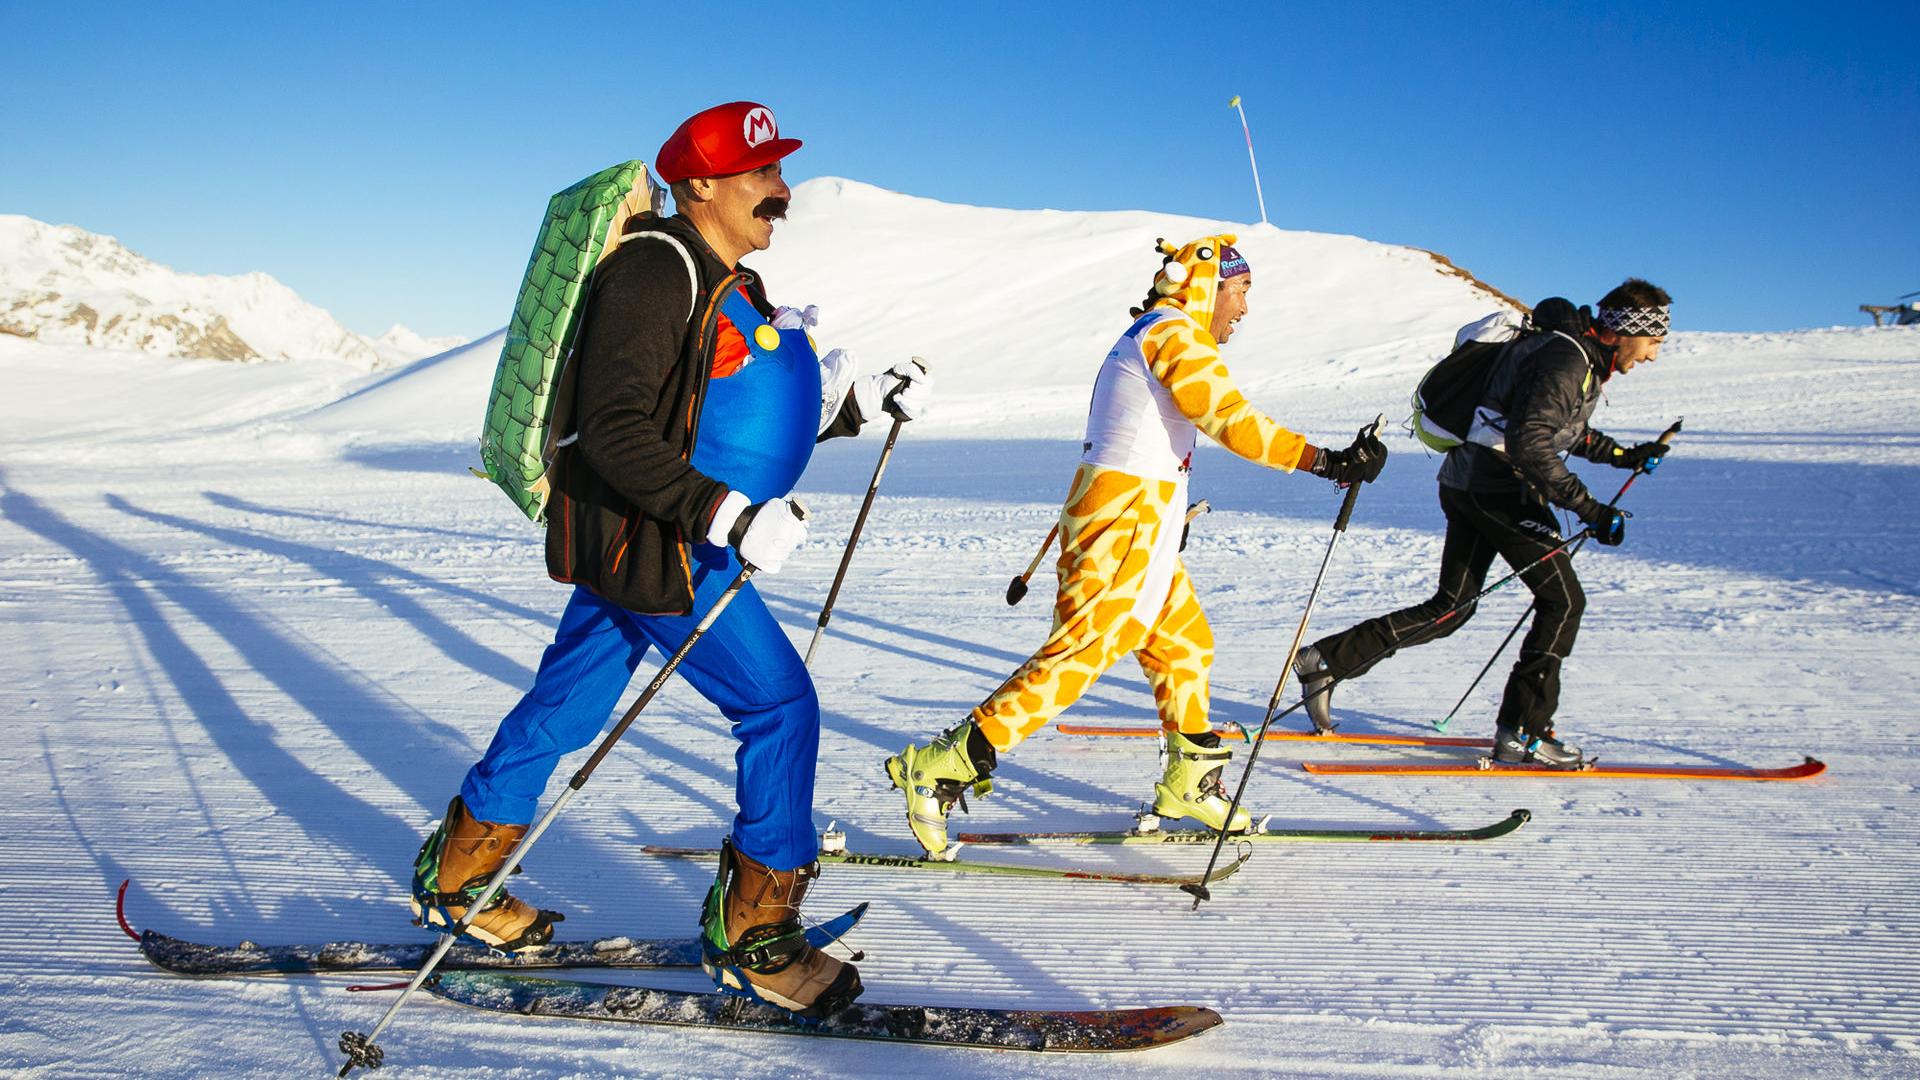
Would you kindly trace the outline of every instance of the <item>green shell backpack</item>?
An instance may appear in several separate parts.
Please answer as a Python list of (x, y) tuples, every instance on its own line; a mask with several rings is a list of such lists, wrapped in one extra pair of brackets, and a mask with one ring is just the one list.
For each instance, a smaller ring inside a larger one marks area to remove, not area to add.
[(633, 160), (597, 172), (552, 196), (526, 270), (493, 380), (479, 443), (484, 476), (496, 483), (533, 522), (544, 522), (549, 491), (547, 473), (564, 420), (556, 424), (555, 404), (564, 399), (565, 363), (578, 332), (594, 268), (618, 246), (627, 224), (634, 216), (659, 213), (664, 197), (642, 161)]

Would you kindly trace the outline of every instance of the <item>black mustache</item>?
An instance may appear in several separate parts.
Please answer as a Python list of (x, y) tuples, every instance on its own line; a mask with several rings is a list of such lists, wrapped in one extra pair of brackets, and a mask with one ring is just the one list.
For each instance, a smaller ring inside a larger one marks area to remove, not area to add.
[(789, 206), (789, 200), (776, 197), (769, 197), (756, 206), (754, 210), (754, 216), (758, 218), (767, 218), (775, 220), (784, 220)]

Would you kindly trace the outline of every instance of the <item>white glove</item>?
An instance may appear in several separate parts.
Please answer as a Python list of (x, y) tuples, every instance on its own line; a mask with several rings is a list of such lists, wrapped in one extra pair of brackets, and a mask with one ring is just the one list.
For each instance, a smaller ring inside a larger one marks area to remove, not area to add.
[(716, 546), (732, 545), (743, 561), (763, 573), (777, 574), (794, 550), (807, 539), (807, 526), (796, 505), (789, 499), (773, 499), (750, 507), (744, 493), (730, 490), (714, 513), (707, 540)]
[(822, 388), (821, 409), (816, 434), (823, 433), (838, 416), (848, 394), (853, 392), (859, 379), (856, 362), (851, 354), (842, 349), (837, 348), (820, 358)]
[(771, 324), (778, 330), (810, 328), (817, 326), (819, 310), (817, 305), (809, 305), (803, 309), (784, 306), (777, 308)]
[(916, 357), (884, 372), (859, 379), (854, 384), (855, 399), (864, 422), (876, 419), (884, 412), (903, 420), (911, 421), (925, 416), (929, 410), (932, 395), (931, 380), (923, 359)]

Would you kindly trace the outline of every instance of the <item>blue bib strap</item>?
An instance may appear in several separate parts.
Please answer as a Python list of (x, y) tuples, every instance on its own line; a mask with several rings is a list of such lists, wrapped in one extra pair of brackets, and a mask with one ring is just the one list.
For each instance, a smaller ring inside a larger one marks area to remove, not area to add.
[(1176, 313), (1164, 308), (1156, 308), (1143, 313), (1128, 329), (1123, 335), (1123, 339), (1135, 339), (1148, 328), (1168, 317), (1172, 317)]

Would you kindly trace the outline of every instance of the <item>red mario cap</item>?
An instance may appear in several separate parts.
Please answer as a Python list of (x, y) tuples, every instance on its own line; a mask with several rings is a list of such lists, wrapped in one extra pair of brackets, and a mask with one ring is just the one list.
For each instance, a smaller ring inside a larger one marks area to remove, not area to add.
[(774, 115), (766, 106), (744, 100), (711, 107), (685, 120), (662, 145), (656, 157), (656, 178), (669, 184), (692, 178), (726, 176), (755, 169), (779, 160), (801, 147), (801, 140), (780, 138)]

